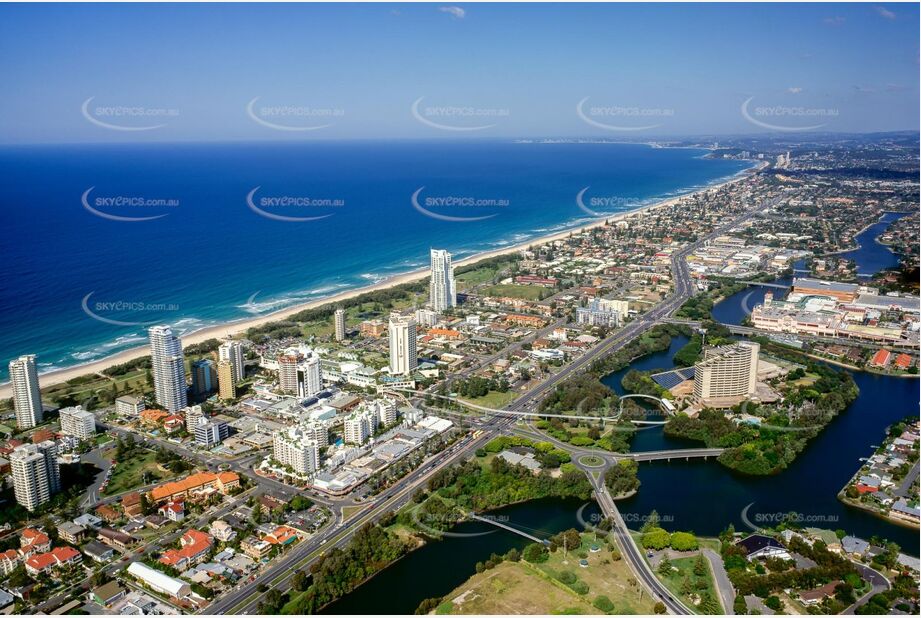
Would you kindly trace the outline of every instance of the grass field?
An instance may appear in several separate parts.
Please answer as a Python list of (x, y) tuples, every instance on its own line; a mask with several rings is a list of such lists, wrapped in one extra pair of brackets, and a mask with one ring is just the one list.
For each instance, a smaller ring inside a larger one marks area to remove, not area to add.
[(553, 294), (553, 290), (537, 286), (532, 286), (508, 284), (504, 285), (496, 285), (485, 287), (480, 290), (480, 294), (496, 297), (504, 297), (519, 298), (529, 300), (541, 300)]
[[(677, 598), (681, 600), (690, 608), (701, 612), (697, 606), (703, 593), (707, 591), (720, 607), (719, 596), (716, 590), (708, 561), (704, 560), (706, 571), (704, 575), (699, 576), (694, 574), (694, 567), (697, 560), (696, 556), (671, 560), (672, 572), (666, 577), (657, 572), (657, 576)], [(694, 590), (689, 595), (685, 589), (685, 580), (688, 580), (690, 587)]]
[[(524, 562), (503, 562), (494, 568), (475, 575), (444, 598), (436, 613), (441, 614), (603, 614), (594, 604), (596, 598), (601, 595), (607, 597), (613, 605), (610, 614), (653, 614), (653, 602), (644, 594), (624, 561), (615, 558), (602, 541), (598, 552), (590, 552), (591, 546), (596, 544), (592, 535), (584, 534), (582, 548), (565, 554), (559, 549), (544, 563), (535, 566)], [(560, 573), (569, 571), (588, 586), (588, 593), (579, 594), (559, 581)], [(580, 567), (579, 562), (584, 554), (588, 567)]]
[[(134, 455), (125, 461), (118, 461), (105, 492), (107, 495), (118, 494), (143, 485), (149, 484), (168, 477), (169, 475), (160, 471), (155, 461), (156, 454), (152, 451), (139, 449)], [(114, 450), (107, 452), (105, 456), (110, 458), (114, 457)], [(145, 472), (149, 473), (146, 480), (144, 476)]]
[(460, 398), (461, 400), (472, 404), (495, 409), (500, 409), (507, 405), (516, 399), (518, 395), (515, 391), (510, 390), (506, 392), (491, 391), (485, 396), (474, 398)]

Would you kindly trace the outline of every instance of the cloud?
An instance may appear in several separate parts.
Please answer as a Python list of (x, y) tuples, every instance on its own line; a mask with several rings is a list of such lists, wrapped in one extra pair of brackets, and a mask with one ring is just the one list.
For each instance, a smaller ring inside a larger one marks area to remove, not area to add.
[(847, 18), (840, 16), (833, 16), (831, 17), (827, 17), (823, 19), (823, 23), (830, 26), (840, 26), (844, 24)]
[(450, 14), (453, 18), (458, 19), (462, 19), (466, 16), (466, 12), (463, 8), (456, 6), (444, 6), (439, 8), (439, 11)]
[(794, 94), (798, 94), (802, 92), (804, 88), (800, 87), (789, 87), (787, 90), (788, 93)]
[(882, 17), (886, 19), (892, 20), (896, 19), (896, 14), (882, 6), (873, 7), (877, 13)]
[(893, 92), (898, 92), (903, 91), (908, 89), (907, 86), (900, 84), (890, 83), (886, 85), (886, 91)]
[(854, 88), (855, 92), (860, 93), (872, 93), (876, 92), (876, 90), (872, 88), (865, 87), (860, 85), (854, 85)]

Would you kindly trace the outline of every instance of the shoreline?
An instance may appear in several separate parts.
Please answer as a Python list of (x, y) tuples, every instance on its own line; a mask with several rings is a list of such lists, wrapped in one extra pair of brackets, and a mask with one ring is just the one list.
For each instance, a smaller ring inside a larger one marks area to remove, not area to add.
[[(214, 338), (222, 339), (245, 333), (248, 329), (284, 319), (302, 311), (347, 300), (363, 294), (417, 281), (429, 276), (429, 268), (424, 268), (391, 276), (376, 283), (343, 291), (333, 295), (293, 305), (253, 318), (242, 318), (203, 328), (181, 336), (183, 348)], [(533, 245), (543, 244), (567, 238), (572, 232), (592, 229), (649, 211), (674, 205), (684, 199), (697, 194), (717, 190), (748, 178), (768, 165), (765, 161), (706, 187), (702, 187), (631, 210), (611, 215), (502, 248), (475, 254), (456, 262), (454, 266), (467, 266), (495, 257), (516, 253)], [(87, 374), (96, 374), (110, 367), (149, 355), (149, 346), (145, 344), (89, 362), (39, 373), (40, 387), (56, 385)], [(0, 384), (0, 398), (12, 397), (11, 385), (9, 381)]]

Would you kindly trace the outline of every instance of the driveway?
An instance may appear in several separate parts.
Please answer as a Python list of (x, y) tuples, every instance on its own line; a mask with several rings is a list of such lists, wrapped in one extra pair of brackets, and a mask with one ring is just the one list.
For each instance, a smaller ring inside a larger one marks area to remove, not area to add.
[(728, 615), (734, 615), (733, 606), (736, 595), (735, 591), (724, 567), (723, 561), (720, 555), (711, 549), (705, 548), (702, 551), (709, 563), (713, 575), (724, 612)]

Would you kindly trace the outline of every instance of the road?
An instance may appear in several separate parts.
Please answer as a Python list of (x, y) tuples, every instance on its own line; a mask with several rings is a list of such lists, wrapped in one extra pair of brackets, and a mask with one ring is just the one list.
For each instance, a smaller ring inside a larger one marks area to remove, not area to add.
[(656, 600), (662, 602), (670, 613), (674, 614), (689, 615), (693, 613), (682, 603), (672, 596), (671, 592), (662, 584), (653, 572), (634, 540), (626, 524), (613, 501), (604, 484), (604, 475), (595, 476), (589, 473), (588, 477), (594, 489), (595, 497), (604, 514), (614, 522), (612, 530), (623, 557), (638, 580), (652, 595)]
[(852, 605), (843, 612), (844, 615), (854, 615), (859, 607), (863, 605), (874, 595), (885, 591), (891, 588), (891, 584), (887, 578), (878, 571), (862, 563), (851, 560), (860, 575), (866, 581), (871, 584), (871, 589), (861, 597)]

